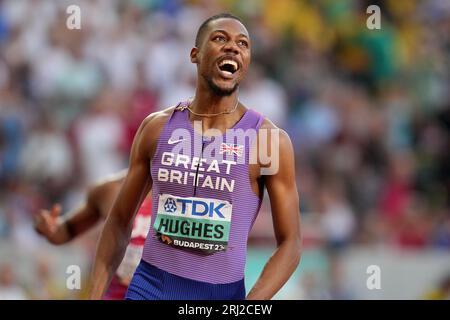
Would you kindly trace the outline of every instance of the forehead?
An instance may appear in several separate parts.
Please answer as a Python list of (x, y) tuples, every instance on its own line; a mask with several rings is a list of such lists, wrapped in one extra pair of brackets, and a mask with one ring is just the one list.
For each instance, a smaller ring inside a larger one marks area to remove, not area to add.
[(226, 18), (221, 18), (216, 20), (212, 21), (208, 24), (207, 33), (211, 33), (219, 30), (224, 31), (230, 34), (230, 35), (234, 35), (237, 36), (242, 34), (249, 38), (249, 35), (247, 30), (243, 24), (237, 20), (236, 19)]

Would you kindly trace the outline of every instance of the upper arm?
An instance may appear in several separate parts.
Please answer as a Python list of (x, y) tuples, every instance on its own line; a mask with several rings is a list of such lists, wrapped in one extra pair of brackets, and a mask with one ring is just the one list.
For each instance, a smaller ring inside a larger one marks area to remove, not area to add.
[(293, 147), (290, 139), (287, 133), (281, 129), (277, 129), (278, 133), (278, 143), (270, 142), (271, 150), (270, 154), (278, 158), (273, 162), (278, 165), (274, 170), (270, 170), (271, 174), (265, 175), (264, 180), (270, 199), (275, 235), (278, 243), (288, 238), (300, 239), (300, 221), (299, 198), (296, 182), (294, 152)]

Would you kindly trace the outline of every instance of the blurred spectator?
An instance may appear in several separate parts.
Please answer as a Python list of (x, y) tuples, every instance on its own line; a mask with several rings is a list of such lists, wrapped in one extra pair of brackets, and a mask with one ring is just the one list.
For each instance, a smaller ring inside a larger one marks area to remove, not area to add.
[(129, 104), (122, 109), (124, 110), (119, 110), (125, 121), (127, 131), (125, 148), (124, 153), (131, 149), (131, 146), (135, 135), (143, 119), (153, 112), (157, 111), (160, 107), (157, 105), (159, 96), (157, 92), (146, 86), (144, 70), (142, 64), (138, 64), (136, 67), (136, 71), (138, 83), (130, 95)]
[(426, 211), (428, 210), (420, 200), (420, 197), (411, 197), (410, 201), (405, 208), (405, 213), (401, 218), (393, 231), (394, 232), (395, 242), (403, 248), (416, 249), (425, 248), (429, 243), (431, 226), (430, 219), (427, 217), (430, 213)]
[(330, 257), (329, 271), (330, 293), (330, 299), (337, 300), (346, 300), (355, 299), (354, 295), (345, 280), (343, 267), (339, 256), (333, 253)]
[(2, 264), (0, 267), (0, 300), (23, 300), (27, 299), (25, 291), (17, 284), (12, 266), (7, 264)]
[(330, 294), (326, 288), (324, 281), (319, 281), (319, 275), (311, 271), (306, 273), (301, 277), (299, 287), (299, 295), (296, 299), (305, 300), (327, 300), (331, 298)]
[(450, 216), (444, 214), (437, 218), (435, 222), (434, 230), (432, 232), (432, 243), (436, 248), (441, 249), (445, 251), (450, 251)]
[(105, 88), (94, 101), (86, 114), (77, 120), (75, 127), (75, 138), (77, 143), (82, 169), (88, 183), (95, 181), (113, 172), (116, 172), (126, 166), (124, 154), (120, 150), (125, 141), (125, 126), (114, 108), (117, 104), (118, 97), (110, 88)]
[(34, 181), (40, 183), (48, 182), (60, 186), (66, 182), (71, 176), (73, 168), (73, 156), (71, 147), (66, 138), (55, 126), (53, 122), (49, 119), (48, 115), (43, 115), (33, 131), (33, 135), (28, 137), (23, 148), (20, 161), (23, 172), (23, 176), (30, 181)]
[(35, 54), (33, 64), (33, 79), (34, 91), (37, 96), (43, 98), (52, 98), (60, 97), (74, 101), (84, 101), (94, 96), (99, 89), (102, 82), (100, 70), (100, 66), (86, 55), (84, 44), (86, 34), (79, 31), (70, 31), (60, 26), (65, 24), (65, 20), (54, 25), (52, 31), (53, 31), (52, 38), (49, 39), (50, 45), (43, 51)]
[(326, 187), (324, 188), (318, 196), (319, 198), (319, 212), (321, 216), (321, 223), (327, 243), (332, 249), (338, 249), (346, 246), (350, 242), (355, 226), (355, 216), (348, 203), (347, 204), (339, 186), (333, 186), (332, 182)]
[(33, 284), (33, 299), (39, 299), (46, 300), (59, 299), (63, 298), (63, 293), (61, 289), (62, 286), (58, 286), (55, 282), (55, 278), (53, 276), (52, 265), (52, 261), (48, 257), (42, 256), (37, 259), (36, 266), (36, 270), (35, 281)]
[(443, 279), (441, 280), (436, 288), (425, 294), (424, 298), (426, 299), (435, 300), (450, 300), (450, 275), (448, 275)]
[(23, 142), (23, 127), (20, 118), (20, 113), (10, 109), (5, 105), (3, 105), (4, 113), (0, 114), (0, 181), (11, 179), (16, 175), (20, 161), (19, 162), (20, 152)]
[(291, 124), (294, 135), (293, 139), (297, 140), (297, 143), (301, 146), (309, 149), (316, 150), (321, 147), (324, 143), (330, 142), (337, 134), (340, 127), (340, 122), (334, 103), (335, 93), (332, 82), (330, 85), (321, 92), (319, 96), (305, 102), (297, 113), (296, 117), (291, 120)]
[(264, 69), (260, 68), (258, 64), (249, 69), (249, 73), (245, 81), (245, 85), (240, 94), (240, 99), (243, 104), (259, 112), (270, 119), (275, 124), (282, 127), (287, 118), (288, 107), (286, 94), (279, 84), (267, 77), (264, 73)]
[(413, 165), (414, 159), (410, 153), (396, 153), (390, 155), (387, 174), (383, 192), (380, 199), (380, 211), (384, 218), (393, 223), (395, 223), (402, 218), (405, 213), (407, 206), (413, 195), (412, 191)]

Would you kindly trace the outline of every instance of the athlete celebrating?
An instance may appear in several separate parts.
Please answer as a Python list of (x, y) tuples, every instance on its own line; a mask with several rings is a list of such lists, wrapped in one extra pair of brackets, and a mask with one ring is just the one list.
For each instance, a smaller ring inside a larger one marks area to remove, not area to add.
[[(147, 191), (152, 188), (152, 225), (146, 239), (142, 258), (128, 289), (126, 299), (172, 299), (181, 300), (204, 299), (271, 299), (290, 277), (299, 263), (301, 247), (299, 199), (296, 185), (293, 148), (289, 136), (263, 116), (238, 102), (238, 87), (247, 72), (251, 57), (251, 41), (247, 30), (239, 18), (228, 14), (220, 14), (207, 19), (198, 30), (195, 45), (190, 54), (191, 62), (197, 65), (197, 86), (194, 99), (148, 116), (141, 125), (135, 137), (131, 151), (129, 171), (101, 234), (92, 275), (90, 298), (95, 299), (101, 298), (125, 250), (131, 230), (131, 221)], [(270, 199), (277, 247), (254, 286), (246, 297), (244, 275), (248, 235), (260, 209), (265, 187)], [(260, 154), (273, 154), (279, 164), (274, 172), (272, 163), (264, 162)]]
[[(55, 204), (51, 210), (42, 210), (35, 216), (35, 228), (38, 233), (42, 235), (52, 244), (59, 245), (67, 243), (81, 235), (92, 228), (102, 219), (106, 218), (120, 189), (126, 174), (126, 169), (101, 181), (89, 188), (86, 199), (79, 207), (66, 214), (64, 219), (60, 216), (61, 212), (61, 205)], [(151, 197), (147, 196), (138, 211), (134, 222), (130, 241), (127, 247), (124, 259), (117, 270), (107, 291), (103, 298), (107, 300), (123, 300), (132, 276), (141, 258), (142, 251), (146, 236), (150, 226), (151, 208)]]

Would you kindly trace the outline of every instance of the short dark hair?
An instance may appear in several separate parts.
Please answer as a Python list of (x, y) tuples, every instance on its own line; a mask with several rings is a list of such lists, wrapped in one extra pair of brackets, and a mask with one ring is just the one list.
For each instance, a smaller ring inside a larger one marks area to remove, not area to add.
[(221, 13), (210, 17), (203, 22), (200, 26), (197, 32), (197, 34), (195, 40), (195, 46), (198, 47), (201, 39), (206, 28), (210, 22), (220, 19), (224, 18), (228, 18), (236, 20), (243, 24), (244, 24), (242, 20), (236, 16), (232, 14), (228, 13)]

